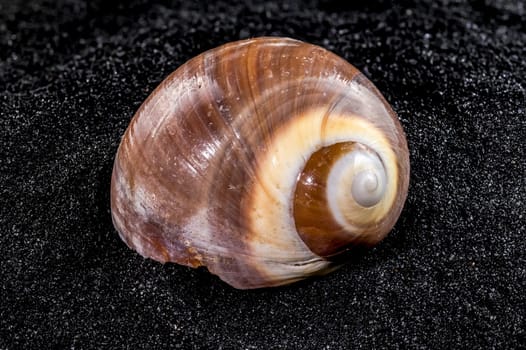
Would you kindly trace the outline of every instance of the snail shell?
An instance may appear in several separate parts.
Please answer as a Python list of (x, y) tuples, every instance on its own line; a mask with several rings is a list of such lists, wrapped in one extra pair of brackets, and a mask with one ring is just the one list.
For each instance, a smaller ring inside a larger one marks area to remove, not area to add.
[(173, 262), (194, 267), (203, 266), (236, 288), (253, 288), (282, 285), (332, 270), (341, 263), (336, 258), (353, 247), (376, 244), (391, 230), (400, 213), (407, 194), (409, 175), (409, 163), (406, 139), (395, 114), (376, 88), (358, 70), (341, 58), (323, 48), (287, 38), (257, 38), (227, 44), (199, 55), (180, 67), (160, 84), (138, 110), (125, 133), (115, 159), (111, 188), (111, 206), (114, 225), (126, 244), (144, 256), (163, 262)]

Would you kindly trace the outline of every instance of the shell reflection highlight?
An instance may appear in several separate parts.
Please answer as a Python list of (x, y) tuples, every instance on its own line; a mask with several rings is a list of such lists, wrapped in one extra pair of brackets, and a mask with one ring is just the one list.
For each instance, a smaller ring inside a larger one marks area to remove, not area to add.
[(320, 47), (287, 38), (257, 38), (227, 44), (199, 55), (183, 65), (162, 82), (137, 111), (123, 137), (115, 159), (111, 188), (111, 206), (114, 225), (126, 244), (144, 256), (163, 262), (173, 262), (194, 267), (203, 266), (236, 288), (255, 288), (281, 285), (333, 270), (337, 265), (335, 258), (354, 247), (378, 243), (392, 228), (404, 206), (409, 180), (409, 163), (406, 139), (395, 114), (376, 88), (358, 70), (341, 58)]

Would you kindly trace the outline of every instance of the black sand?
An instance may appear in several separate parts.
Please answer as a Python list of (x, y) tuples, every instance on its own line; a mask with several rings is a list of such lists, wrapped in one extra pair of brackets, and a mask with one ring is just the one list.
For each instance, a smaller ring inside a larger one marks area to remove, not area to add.
[[(221, 0), (210, 6), (141, 0), (124, 3), (71, 1), (1, 2), (0, 14), (0, 349), (87, 348), (303, 349), (436, 348), (521, 348), (526, 342), (526, 20), (526, 5), (520, 1), (404, 1), (394, 5), (386, 1), (359, 1), (342, 7), (333, 1), (231, 5)], [(188, 59), (205, 50), (233, 40), (262, 35), (288, 36), (324, 46), (347, 59), (366, 74), (392, 104), (406, 130), (411, 154), (412, 173), (409, 198), (396, 228), (379, 246), (329, 276), (283, 288), (253, 291), (236, 291), (208, 272), (144, 259), (123, 244), (112, 226), (109, 209), (109, 184), (113, 160), (120, 138), (137, 108), (162, 79)]]

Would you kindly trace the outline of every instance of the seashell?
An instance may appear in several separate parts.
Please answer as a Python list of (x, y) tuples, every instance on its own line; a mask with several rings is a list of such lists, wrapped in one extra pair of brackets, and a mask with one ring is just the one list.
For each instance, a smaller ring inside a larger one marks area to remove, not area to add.
[(348, 62), (323, 48), (288, 38), (258, 38), (230, 43), (208, 51), (188, 61), (165, 79), (139, 108), (122, 139), (114, 163), (111, 187), (112, 221), (124, 242), (143, 256), (162, 262), (172, 262), (193, 267), (203, 266), (234, 287), (243, 289), (283, 285), (334, 270), (354, 247), (375, 245), (391, 230), (401, 212), (407, 193), (409, 178), (409, 163), (406, 139), (395, 113), (371, 82)]

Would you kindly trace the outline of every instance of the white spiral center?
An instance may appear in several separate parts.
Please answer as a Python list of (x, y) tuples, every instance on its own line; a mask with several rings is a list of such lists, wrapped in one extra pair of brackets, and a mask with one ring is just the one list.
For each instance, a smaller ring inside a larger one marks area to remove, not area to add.
[(352, 166), (364, 170), (359, 170), (354, 176), (351, 187), (351, 193), (354, 200), (360, 205), (367, 208), (372, 207), (381, 200), (385, 192), (385, 172), (383, 168), (382, 163), (374, 154), (367, 152), (356, 152), (354, 159), (354, 164)]
[(337, 161), (334, 165), (330, 172), (327, 185), (327, 193), (329, 204), (333, 213), (338, 221), (346, 221), (355, 215), (360, 215), (359, 212), (373, 207), (382, 201), (386, 192), (387, 182), (386, 173), (382, 162), (376, 154), (364, 147), (357, 146), (354, 150)]

